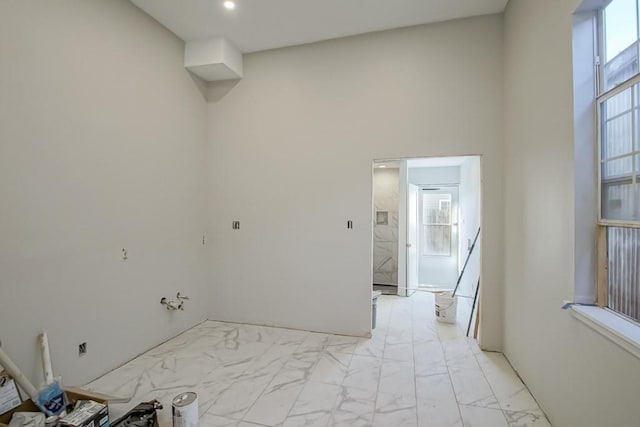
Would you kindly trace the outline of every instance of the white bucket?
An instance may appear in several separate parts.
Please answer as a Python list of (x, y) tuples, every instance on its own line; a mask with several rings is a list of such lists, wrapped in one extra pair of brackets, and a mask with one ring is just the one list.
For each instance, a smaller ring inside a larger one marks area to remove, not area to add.
[(436, 319), (441, 322), (446, 323), (456, 323), (457, 307), (457, 297), (452, 296), (452, 293), (448, 292), (444, 292), (440, 293), (435, 293), (435, 311)]

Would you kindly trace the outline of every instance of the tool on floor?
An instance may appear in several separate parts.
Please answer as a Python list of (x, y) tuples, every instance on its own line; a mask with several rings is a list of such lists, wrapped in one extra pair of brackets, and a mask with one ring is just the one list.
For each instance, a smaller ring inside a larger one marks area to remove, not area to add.
[[(476, 307), (477, 299), (479, 291), (480, 284), (480, 280), (478, 280), (478, 281), (473, 301), (469, 318), (468, 327), (467, 326), (466, 336), (468, 337), (469, 335), (475, 307)], [(474, 331), (474, 338), (477, 338), (477, 333), (479, 318), (479, 305), (476, 314), (476, 319)]]
[(155, 427), (159, 426), (157, 415), (157, 410), (163, 409), (163, 405), (157, 400), (153, 400), (153, 401), (141, 403), (134, 408), (113, 424), (112, 427)]
[(182, 393), (175, 397), (172, 402), (173, 427), (198, 427), (198, 397), (196, 393), (192, 392), (185, 392), (187, 393)]
[(471, 256), (478, 240), (481, 230), (480, 228), (479, 228), (472, 244), (467, 255), (466, 259), (460, 274), (457, 281), (456, 285), (452, 294), (453, 297), (455, 297), (463, 276), (468, 263)]

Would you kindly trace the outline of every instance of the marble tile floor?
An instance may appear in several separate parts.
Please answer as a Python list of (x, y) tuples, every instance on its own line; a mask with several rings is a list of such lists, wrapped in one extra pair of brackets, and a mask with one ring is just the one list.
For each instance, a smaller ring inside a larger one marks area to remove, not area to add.
[(378, 303), (378, 325), (371, 339), (359, 338), (259, 326), (206, 321), (87, 385), (86, 389), (118, 396), (132, 396), (131, 403), (110, 405), (111, 419), (117, 419), (138, 403), (156, 398), (165, 405), (159, 416), (161, 426), (171, 427), (171, 398), (184, 391), (195, 391), (199, 397), (200, 425), (205, 427), (228, 426), (238, 427), (263, 426), (295, 427), (300, 426), (324, 426), (541, 427), (550, 427), (544, 414), (502, 354), (481, 352), (473, 339), (464, 338), (464, 319), (460, 319), (458, 327), (438, 323), (433, 314), (433, 295), (420, 292), (409, 298), (381, 296)]

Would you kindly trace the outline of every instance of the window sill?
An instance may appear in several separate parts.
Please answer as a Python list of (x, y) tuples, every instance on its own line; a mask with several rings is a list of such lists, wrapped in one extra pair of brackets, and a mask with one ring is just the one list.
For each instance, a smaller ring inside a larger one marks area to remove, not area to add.
[(624, 318), (607, 309), (594, 306), (585, 306), (573, 305), (570, 309), (571, 314), (576, 318), (621, 347), (633, 355), (640, 359), (640, 325)]

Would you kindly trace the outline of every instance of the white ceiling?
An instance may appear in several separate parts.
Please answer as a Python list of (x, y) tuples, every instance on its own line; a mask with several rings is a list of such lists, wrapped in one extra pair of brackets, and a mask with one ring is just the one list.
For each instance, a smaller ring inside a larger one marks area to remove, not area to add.
[(236, 0), (236, 10), (228, 10), (223, 7), (223, 0), (130, 0), (135, 4), (185, 41), (205, 39), (215, 37), (226, 37), (244, 53), (302, 44), (370, 32), (461, 18), (502, 12), (508, 0)]

